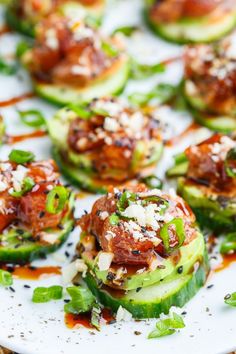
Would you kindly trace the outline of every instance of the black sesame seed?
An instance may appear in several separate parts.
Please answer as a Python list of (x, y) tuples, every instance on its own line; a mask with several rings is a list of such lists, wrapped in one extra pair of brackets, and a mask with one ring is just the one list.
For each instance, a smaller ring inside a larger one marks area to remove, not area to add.
[(14, 288), (10, 286), (9, 289), (13, 292), (15, 292), (15, 289)]
[(178, 275), (179, 273), (180, 275), (183, 271), (183, 266), (181, 266), (177, 268)]
[(18, 235), (23, 235), (24, 234), (24, 230), (20, 229), (16, 229), (16, 233), (20, 234)]
[(142, 288), (143, 287), (138, 287), (137, 289), (136, 287), (136, 292), (139, 292)]
[(39, 218), (43, 218), (45, 216), (45, 212), (43, 211), (42, 210), (39, 214)]
[(66, 303), (69, 303), (71, 301), (68, 299), (64, 299), (65, 304)]
[(65, 255), (68, 259), (70, 256), (69, 252), (65, 251)]
[(133, 250), (130, 252), (134, 255), (139, 255), (141, 252), (138, 250)]
[(230, 299), (231, 298), (231, 294), (227, 294), (224, 298), (226, 300)]
[(207, 286), (207, 289), (211, 289), (214, 285), (215, 284), (211, 284)]
[(110, 325), (116, 323), (116, 320), (114, 319), (112, 320), (111, 320), (107, 323)]
[(61, 224), (58, 224), (57, 227), (61, 230), (65, 229), (63, 228), (65, 227)]
[(31, 286), (26, 284), (25, 283), (24, 288), (30, 289), (28, 288), (31, 288)]
[(71, 242), (66, 245), (69, 247), (73, 245), (73, 242)]

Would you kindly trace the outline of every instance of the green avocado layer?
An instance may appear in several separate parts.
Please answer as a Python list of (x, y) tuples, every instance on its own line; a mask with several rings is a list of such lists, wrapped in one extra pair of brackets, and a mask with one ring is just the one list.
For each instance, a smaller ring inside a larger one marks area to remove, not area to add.
[(16, 229), (12, 229), (0, 235), (0, 262), (6, 263), (23, 264), (31, 262), (36, 259), (40, 258), (44, 258), (46, 254), (54, 252), (56, 250), (65, 242), (74, 226), (74, 219), (72, 214), (74, 203), (74, 196), (72, 193), (69, 202), (69, 209), (67, 213), (61, 221), (61, 229), (46, 229), (42, 231), (46, 232), (50, 234), (54, 234), (58, 236), (57, 242), (53, 244), (43, 244), (39, 241), (35, 241), (30, 233), (26, 231), (22, 232), (19, 234)]

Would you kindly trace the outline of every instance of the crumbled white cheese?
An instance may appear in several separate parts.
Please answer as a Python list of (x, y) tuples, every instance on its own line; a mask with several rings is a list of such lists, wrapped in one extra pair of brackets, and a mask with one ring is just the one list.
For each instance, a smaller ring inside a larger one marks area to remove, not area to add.
[(123, 321), (128, 322), (132, 320), (132, 314), (124, 308), (121, 306), (119, 306), (116, 316), (116, 321), (118, 322)]
[(41, 232), (40, 235), (40, 239), (46, 242), (47, 243), (51, 244), (55, 244), (58, 240), (58, 234), (53, 233)]
[(21, 191), (23, 181), (25, 178), (28, 171), (28, 169), (21, 165), (18, 165), (16, 170), (14, 171), (12, 171), (12, 181), (14, 190), (17, 192)]
[(114, 255), (113, 253), (109, 252), (100, 252), (98, 256), (98, 259), (97, 264), (100, 271), (103, 271), (108, 270), (112, 262)]
[(87, 266), (85, 263), (82, 259), (78, 259), (73, 262), (63, 267), (62, 271), (62, 275), (63, 283), (66, 284), (71, 283), (72, 281), (78, 273), (82, 273), (82, 276), (84, 276), (87, 270)]
[(73, 65), (71, 68), (71, 73), (76, 75), (80, 75), (89, 76), (91, 73), (90, 69), (88, 67), (79, 65)]
[(105, 220), (109, 215), (107, 211), (104, 211), (99, 214), (99, 217), (101, 220)]
[(0, 192), (1, 192), (5, 191), (8, 187), (8, 183), (7, 182), (3, 177), (4, 176), (0, 176)]
[(120, 128), (120, 126), (117, 120), (113, 118), (107, 117), (106, 117), (104, 121), (104, 129), (110, 132), (117, 132)]
[(57, 34), (55, 29), (51, 28), (52, 29), (48, 29), (45, 34), (46, 38), (46, 44), (49, 48), (53, 50), (57, 50), (59, 47), (59, 41), (57, 37)]

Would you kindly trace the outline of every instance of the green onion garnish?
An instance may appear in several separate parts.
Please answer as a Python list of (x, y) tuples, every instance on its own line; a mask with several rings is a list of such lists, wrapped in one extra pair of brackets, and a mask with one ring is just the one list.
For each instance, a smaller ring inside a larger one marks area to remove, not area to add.
[(72, 103), (67, 106), (67, 107), (78, 115), (78, 117), (84, 119), (88, 119), (90, 118), (92, 114), (91, 113), (87, 108), (85, 105), (78, 104)]
[(225, 166), (226, 172), (229, 177), (235, 178), (236, 176), (236, 148), (233, 148), (228, 151), (225, 162)]
[(158, 338), (166, 336), (171, 335), (176, 332), (176, 329), (184, 328), (185, 326), (184, 322), (181, 316), (173, 312), (172, 317), (161, 320), (156, 323), (156, 329), (151, 332), (148, 336), (149, 339), (156, 338)]
[(223, 254), (227, 254), (232, 252), (236, 252), (236, 233), (229, 233), (224, 239), (222, 243), (220, 248), (220, 252)]
[(64, 306), (64, 311), (67, 313), (77, 314), (87, 312), (91, 310), (96, 302), (95, 298), (90, 290), (84, 287), (80, 286), (74, 286), (72, 287), (68, 287), (67, 290), (68, 293), (71, 297), (71, 301)]
[(0, 58), (0, 73), (4, 75), (13, 75), (17, 72), (18, 68), (16, 64), (10, 64), (6, 62), (3, 58)]
[(0, 285), (3, 286), (11, 286), (13, 283), (13, 279), (11, 273), (10, 273), (7, 271), (0, 269)]
[(91, 324), (98, 330), (100, 330), (100, 325), (101, 313), (101, 309), (99, 305), (98, 304), (94, 304), (94, 305), (91, 312)]
[(8, 157), (9, 157), (9, 160), (18, 164), (22, 164), (34, 161), (35, 157), (35, 156), (32, 152), (20, 150), (12, 150)]
[(152, 189), (161, 189), (163, 185), (163, 183), (159, 178), (154, 175), (152, 175), (141, 179), (141, 182), (145, 183), (147, 186), (148, 187)]
[(124, 191), (126, 192), (123, 192), (117, 203), (117, 205), (119, 212), (122, 212), (137, 199), (137, 195), (134, 193), (128, 191)]
[(131, 35), (139, 29), (137, 26), (123, 26), (121, 27), (120, 27), (114, 30), (112, 34), (115, 35), (113, 34), (121, 33), (126, 36), (128, 37), (133, 36)]
[(174, 98), (177, 93), (177, 87), (164, 83), (160, 83), (147, 93), (134, 93), (129, 96), (129, 99), (131, 103), (138, 106), (142, 106), (147, 105), (150, 101), (154, 99), (156, 100), (158, 104), (163, 104), (170, 101), (170, 100)]
[(30, 191), (31, 191), (35, 184), (34, 180), (31, 178), (30, 177), (26, 177), (23, 181), (21, 191), (15, 191), (15, 190), (11, 192), (9, 192), (10, 195), (14, 197), (20, 197), (24, 195), (26, 193)]
[(231, 294), (227, 294), (224, 298), (224, 302), (229, 305), (233, 307), (236, 307), (236, 292), (235, 292)]
[(118, 225), (118, 224), (120, 220), (119, 216), (116, 214), (115, 213), (111, 214), (111, 216), (109, 217), (109, 221), (112, 226), (114, 226)]
[(47, 287), (38, 287), (34, 289), (32, 300), (35, 303), (43, 303), (48, 302), (52, 300), (58, 300), (62, 298), (63, 289), (62, 286), (55, 286), (57, 285), (46, 288)]
[(56, 214), (62, 211), (67, 201), (68, 197), (68, 190), (63, 186), (56, 186), (48, 193), (46, 203), (46, 211), (51, 214)]
[(102, 50), (106, 55), (110, 57), (114, 57), (118, 55), (119, 51), (111, 44), (107, 42), (104, 42), (103, 40), (102, 45)]
[(151, 65), (145, 64), (141, 64), (136, 61), (137, 60), (132, 59), (131, 66), (131, 73), (130, 75), (132, 79), (139, 80), (147, 78), (158, 73), (163, 73), (165, 70), (165, 65), (162, 63), (158, 63)]
[(46, 124), (45, 118), (41, 112), (37, 110), (31, 109), (32, 110), (18, 111), (18, 112), (22, 122), (28, 126), (33, 127), (39, 127)]
[[(184, 223), (182, 219), (180, 218), (174, 218), (174, 219), (167, 223), (161, 228), (160, 232), (160, 236), (163, 242), (165, 250), (168, 253), (175, 249), (180, 247), (183, 243), (185, 239), (185, 234)], [(174, 227), (178, 238), (178, 245), (174, 247), (170, 247), (170, 240), (169, 229), (170, 227)]]

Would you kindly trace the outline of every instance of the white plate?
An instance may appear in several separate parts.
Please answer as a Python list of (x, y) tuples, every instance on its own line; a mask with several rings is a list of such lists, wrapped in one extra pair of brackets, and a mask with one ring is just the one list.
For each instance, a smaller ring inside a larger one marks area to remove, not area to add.
[[(64, 325), (63, 301), (52, 302), (48, 304), (32, 304), (31, 299), (33, 288), (42, 285), (61, 284), (60, 275), (38, 281), (14, 280), (15, 294), (10, 289), (0, 288), (0, 344), (22, 354), (33, 354), (92, 353), (101, 354), (105, 352), (114, 354), (127, 353), (144, 354), (142, 353), (209, 354), (227, 353), (236, 348), (236, 310), (225, 305), (223, 299), (225, 294), (236, 291), (236, 264), (232, 264), (228, 269), (210, 276), (204, 288), (182, 309), (176, 309), (179, 313), (186, 311), (184, 318), (187, 327), (170, 337), (150, 340), (146, 339), (148, 333), (154, 328), (155, 320), (139, 322), (121, 323), (103, 327), (100, 333), (84, 329), (70, 330)], [(155, 37), (145, 28), (144, 33), (136, 35), (129, 45), (129, 49), (135, 57), (144, 62), (153, 62), (158, 59), (162, 60), (181, 53), (181, 47), (176, 46), (165, 43)], [(142, 19), (141, 13), (142, 3), (137, 0), (123, 0), (110, 3), (103, 30), (108, 33), (113, 28), (126, 24), (139, 24)], [(23, 81), (13, 77), (0, 76), (0, 101), (30, 91), (30, 81), (25, 73), (21, 73), (24, 77)], [(175, 83), (181, 78), (182, 72), (181, 64), (177, 63), (170, 66), (165, 74), (138, 83), (130, 82), (125, 93), (139, 90), (146, 91), (160, 80)], [(203, 128), (191, 134), (178, 146), (166, 149), (164, 156), (157, 169), (157, 174), (163, 177), (165, 169), (172, 164), (171, 156), (180, 151), (190, 143), (197, 142), (210, 134)], [(31, 149), (39, 159), (50, 157), (51, 141), (46, 137), (39, 139), (33, 139), (17, 144), (19, 148)], [(182, 113), (174, 114), (165, 108), (160, 111), (162, 119), (167, 120), (171, 126), (171, 134), (178, 134), (191, 122), (191, 118)], [(20, 134), (31, 130), (20, 123), (14, 107), (1, 109), (1, 113), (5, 119), (7, 125), (7, 129), (10, 134)], [(0, 37), (0, 55), (12, 54), (19, 37), (10, 33)], [(55, 108), (38, 99), (31, 99), (18, 104), (21, 109), (36, 107), (41, 109), (49, 119)], [(64, 246), (56, 255), (50, 256), (47, 260), (35, 262), (36, 265), (60, 265), (59, 259), (63, 258), (64, 253), (67, 248), (72, 258), (74, 246), (68, 248)], [(85, 209), (89, 210), (96, 196), (92, 196), (77, 201), (76, 213), (78, 217)], [(11, 148), (7, 146), (2, 146), (0, 152), (0, 158), (6, 158)], [(79, 231), (75, 230), (70, 237), (70, 241), (77, 242), (79, 237)], [(30, 289), (24, 288), (24, 284), (31, 285)], [(134, 331), (142, 332), (139, 336), (135, 335)], [(209, 284), (214, 284), (213, 288), (207, 289)]]

